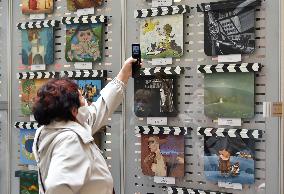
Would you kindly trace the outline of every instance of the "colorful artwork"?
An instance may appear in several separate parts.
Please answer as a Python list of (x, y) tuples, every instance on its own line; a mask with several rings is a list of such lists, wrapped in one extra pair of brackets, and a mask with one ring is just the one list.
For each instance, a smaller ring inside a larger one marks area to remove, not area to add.
[(156, 77), (146, 78), (144, 77), (135, 79), (134, 84), (134, 111), (137, 117), (154, 117), (173, 116), (177, 116), (175, 89), (175, 78), (162, 78), (158, 76)]
[(150, 176), (174, 177), (184, 177), (184, 136), (182, 135), (174, 136), (176, 135), (146, 135), (142, 134), (141, 139), (141, 165), (143, 174)]
[(37, 171), (16, 171), (16, 177), (20, 177), (20, 189), (19, 193), (22, 194), (39, 194), (38, 178)]
[(221, 55), (236, 54), (250, 54), (254, 52), (255, 48), (255, 7), (256, 1), (252, 0), (242, 0), (237, 1), (218, 2), (205, 4), (201, 5), (204, 6), (206, 11), (204, 16), (205, 20), (204, 29), (204, 37), (205, 41), (204, 48), (206, 55), (211, 56)]
[(67, 62), (98, 62), (102, 60), (102, 42), (103, 24), (101, 23), (97, 23), (95, 24), (76, 24), (66, 25), (66, 46), (65, 57)]
[(40, 87), (48, 81), (48, 79), (39, 79), (37, 80), (21, 80), (22, 84), (21, 103), (21, 111), (23, 115), (27, 115), (27, 116), (32, 114), (32, 106), (34, 102), (34, 98), (36, 97), (37, 91)]
[(48, 13), (48, 14), (53, 12), (53, 0), (22, 0), (22, 13), (25, 14), (35, 14)]
[(225, 137), (205, 136), (204, 145), (204, 154), (205, 152), (204, 161), (204, 172), (207, 180), (245, 184), (254, 184), (254, 169), (255, 153), (254, 149), (255, 141), (252, 139), (244, 139), (237, 135), (237, 137)]
[(140, 34), (141, 54), (142, 58), (163, 58), (168, 57), (177, 58), (183, 56), (183, 14), (175, 15), (155, 17), (147, 18), (141, 21), (140, 28)]
[(250, 73), (224, 73), (204, 74), (204, 91), (205, 89), (204, 98), (204, 104), (205, 115), (211, 118), (252, 118), (254, 115), (254, 101), (255, 103), (254, 94), (254, 72)]
[(95, 7), (99, 6), (103, 4), (103, 0), (67, 0), (67, 9), (70, 11), (76, 11), (77, 9), (81, 9)]
[(96, 101), (99, 97), (101, 95), (99, 95), (102, 88), (102, 80), (76, 80), (77, 83), (82, 94), (88, 102), (89, 104)]
[(41, 64), (52, 64), (54, 61), (54, 38), (53, 29), (51, 26), (50, 28), (30, 29), (22, 30), (22, 63), (26, 65)]
[(34, 156), (32, 150), (33, 143), (34, 141), (34, 137), (36, 130), (32, 129), (20, 129), (20, 163), (23, 164), (32, 165), (36, 165), (35, 157)]

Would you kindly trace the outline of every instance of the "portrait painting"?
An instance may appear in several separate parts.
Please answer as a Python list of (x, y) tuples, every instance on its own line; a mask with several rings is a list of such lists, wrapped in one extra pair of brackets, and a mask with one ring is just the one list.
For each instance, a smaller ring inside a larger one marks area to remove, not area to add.
[(166, 78), (158, 76), (148, 77), (139, 77), (134, 80), (134, 111), (137, 117), (160, 117), (167, 116), (172, 117), (177, 115), (176, 92), (176, 78)]
[(236, 54), (250, 54), (254, 52), (255, 48), (255, 7), (256, 1), (248, 0), (238, 0), (236, 1), (224, 1), (205, 4), (205, 9), (209, 11), (204, 11), (204, 50), (206, 55), (211, 56), (223, 55)]
[(183, 54), (183, 14), (174, 15), (153, 17), (143, 19), (140, 23), (140, 35), (141, 53), (141, 57), (146, 59), (157, 58), (180, 58)]
[(102, 42), (103, 24), (101, 23), (97, 23), (91, 24), (93, 23), (89, 24), (74, 24), (66, 25), (66, 40), (65, 57), (67, 62), (100, 62), (102, 59)]
[(45, 13), (49, 14), (53, 12), (53, 0), (22, 0), (22, 13), (25, 14), (40, 14)]
[(78, 9), (83, 9), (88, 8), (97, 7), (102, 5), (104, 1), (102, 0), (67, 0), (67, 9), (70, 11), (76, 11)]
[(21, 31), (22, 35), (22, 63), (25, 65), (29, 65), (44, 64), (48, 65), (53, 63), (54, 61), (54, 36), (53, 29), (54, 28), (51, 27), (47, 28), (40, 28), (26, 29)]
[(247, 73), (241, 73), (224, 73), (204, 74), (204, 107), (205, 115), (211, 118), (253, 118), (254, 116), (255, 99), (254, 95), (255, 89), (255, 76), (253, 72)]
[(151, 135), (141, 134), (141, 165), (143, 174), (148, 176), (171, 177), (184, 177), (184, 166), (185, 162), (184, 157), (184, 135)]
[(36, 165), (35, 157), (34, 157), (32, 149), (33, 144), (34, 140), (34, 138), (36, 130), (32, 129), (20, 129), (20, 162), (21, 164), (32, 165)]
[(82, 95), (84, 96), (88, 103), (89, 104), (96, 101), (99, 98), (101, 89), (102, 89), (102, 80), (76, 80), (76, 81), (78, 85)]
[(37, 90), (44, 84), (49, 80), (47, 79), (36, 79), (32, 80), (21, 80), (21, 111), (23, 115), (28, 116), (32, 114), (32, 107), (35, 100), (35, 98), (37, 94)]
[(206, 179), (210, 181), (215, 181), (236, 183), (245, 184), (254, 184), (254, 177), (255, 169), (254, 165), (255, 159), (255, 149), (254, 151), (255, 144), (255, 140), (247, 138), (241, 138), (238, 134), (237, 137), (227, 137), (205, 136), (204, 143), (204, 171)]

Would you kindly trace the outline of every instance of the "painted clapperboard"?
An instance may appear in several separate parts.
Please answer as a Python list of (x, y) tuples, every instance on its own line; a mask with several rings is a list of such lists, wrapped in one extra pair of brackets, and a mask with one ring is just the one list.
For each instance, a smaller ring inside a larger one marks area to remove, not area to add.
[(37, 21), (21, 23), (17, 24), (18, 29), (21, 30), (22, 35), (22, 64), (26, 65), (30, 65), (47, 64), (45, 65), (53, 64), (54, 60), (54, 27), (58, 26), (60, 22), (55, 20), (46, 20), (42, 21)]
[(66, 41), (65, 54), (65, 58), (67, 62), (101, 62), (103, 55), (103, 42), (104, 24), (107, 20), (107, 17), (102, 15), (94, 16), (96, 15), (84, 15), (86, 16), (74, 17), (63, 17), (62, 22), (64, 24), (66, 24)]
[(200, 12), (204, 12), (204, 50), (206, 55), (211, 56), (223, 55), (236, 54), (250, 54), (254, 52), (255, 48), (255, 12), (256, 6), (260, 6), (261, 2), (260, 0), (228, 0), (230, 1), (225, 1), (206, 3), (199, 4), (196, 9)]
[(140, 22), (140, 34), (141, 54), (142, 58), (148, 59), (157, 58), (180, 58), (183, 54), (183, 18), (184, 14), (190, 12), (190, 7), (186, 5), (178, 5), (176, 6), (170, 6), (160, 7), (148, 9), (135, 10), (134, 15), (135, 18), (143, 18)]
[(50, 79), (55, 78), (63, 77), (67, 77), (76, 81), (82, 94), (86, 98), (89, 103), (96, 101), (98, 99), (101, 88), (102, 90), (104, 80), (107, 75), (107, 70), (77, 70), (73, 71), (49, 72), (24, 72), (18, 73), (18, 79), (21, 80), (21, 110), (22, 114), (27, 116), (32, 114), (32, 106), (38, 89)]
[(15, 177), (19, 177), (20, 181), (19, 187), (19, 193), (36, 194), (40, 193), (39, 192), (38, 179), (38, 172), (35, 170), (20, 170), (15, 172)]
[(34, 165), (35, 167), (36, 163), (35, 158), (32, 151), (32, 148), (34, 140), (35, 133), (37, 128), (39, 128), (39, 127), (38, 123), (34, 122), (16, 122), (14, 126), (16, 128), (20, 130), (19, 142), (20, 148), (20, 164), (29, 165)]
[[(141, 135), (141, 167), (143, 174), (147, 176), (170, 177), (183, 177), (185, 172), (184, 141), (184, 137), (188, 132), (192, 128), (184, 127), (158, 126), (135, 126), (135, 133)], [(159, 152), (159, 156), (156, 154)]]
[(199, 189), (184, 188), (180, 187), (168, 187), (167, 190), (168, 194), (231, 194), (226, 192), (212, 191), (206, 191)]
[(255, 88), (255, 76), (254, 72), (258, 72), (262, 70), (262, 65), (258, 63), (242, 63), (238, 64), (228, 64), (206, 65), (198, 65), (198, 73), (204, 73), (204, 109), (205, 115), (211, 118), (253, 118), (254, 116), (255, 98), (254, 94)]
[(207, 180), (215, 182), (224, 182), (244, 184), (254, 184), (255, 178), (255, 140), (262, 138), (263, 134), (262, 130), (255, 129), (217, 128), (211, 128), (199, 127), (196, 134), (204, 136), (204, 173)]
[(178, 114), (177, 105), (177, 79), (179, 75), (184, 73), (184, 68), (177, 66), (175, 67), (163, 67), (147, 68), (141, 69), (140, 74), (134, 81), (134, 111), (137, 117), (173, 117)]

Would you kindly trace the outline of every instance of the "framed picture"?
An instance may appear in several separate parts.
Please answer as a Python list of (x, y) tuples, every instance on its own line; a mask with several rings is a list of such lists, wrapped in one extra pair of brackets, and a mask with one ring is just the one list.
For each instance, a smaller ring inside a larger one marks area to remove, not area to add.
[(153, 58), (164, 58), (168, 57), (175, 58), (180, 58), (183, 54), (183, 15), (182, 14), (176, 15), (153, 17), (147, 18), (140, 22), (140, 35), (141, 53), (141, 57), (146, 59)]
[(101, 62), (103, 57), (103, 30), (104, 26), (105, 18), (104, 16), (82, 16), (78, 18), (67, 17), (63, 19), (63, 23), (66, 24), (66, 41), (65, 54), (65, 58), (67, 62)]
[(67, 0), (67, 9), (70, 11), (76, 11), (78, 9), (82, 9), (95, 7), (100, 6), (102, 5), (104, 1), (102, 0)]
[(20, 146), (20, 162), (21, 164), (32, 165), (36, 165), (35, 157), (34, 157), (32, 149), (33, 144), (34, 140), (34, 136), (35, 136), (36, 129), (20, 129), (20, 136), (19, 140)]
[(58, 25), (59, 23), (58, 21), (50, 20), (45, 20), (47, 21), (42, 21), (22, 23), (18, 24), (18, 29), (20, 29), (22, 34), (22, 64), (27, 65), (31, 65), (44, 64), (48, 65), (53, 64), (54, 60), (54, 29), (53, 27)]
[(148, 176), (171, 177), (183, 177), (185, 172), (184, 165), (185, 167), (184, 146), (184, 137), (187, 133), (188, 128), (182, 127), (175, 127), (141, 126), (135, 126), (136, 132), (141, 134), (141, 166), (143, 174)]
[(53, 12), (54, 1), (52, 0), (22, 0), (22, 13), (25, 14), (40, 14), (45, 13), (49, 14)]
[(255, 50), (255, 8), (261, 4), (261, 0), (230, 0), (228, 1), (224, 1), (207, 3), (203, 3), (197, 7), (199, 12), (204, 12), (204, 51), (206, 55), (211, 56), (223, 55), (236, 54), (252, 54)]
[(37, 194), (39, 193), (38, 176), (38, 172), (36, 171), (26, 171), (20, 170), (15, 172), (15, 176), (20, 178), (19, 191), (19, 193), (24, 194)]
[(259, 130), (235, 129), (213, 128), (198, 128), (198, 135), (204, 135), (204, 173), (207, 180), (217, 182), (227, 182), (245, 184), (254, 184), (255, 165), (255, 139), (262, 137), (262, 132)]
[(76, 80), (77, 83), (81, 92), (81, 93), (85, 98), (88, 102), (90, 105), (93, 101), (94, 102), (99, 98), (101, 89), (102, 89), (102, 79), (92, 80), (87, 79), (89, 80), (79, 79), (81, 80)]

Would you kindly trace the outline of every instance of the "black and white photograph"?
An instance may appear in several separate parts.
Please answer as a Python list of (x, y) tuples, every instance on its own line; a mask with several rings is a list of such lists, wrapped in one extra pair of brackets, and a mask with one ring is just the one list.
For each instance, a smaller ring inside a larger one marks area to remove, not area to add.
[(260, 3), (255, 0), (238, 0), (236, 1), (216, 2), (212, 3), (198, 5), (199, 11), (204, 11), (204, 51), (207, 56), (227, 55), (232, 54), (252, 54), (255, 50), (255, 7)]

